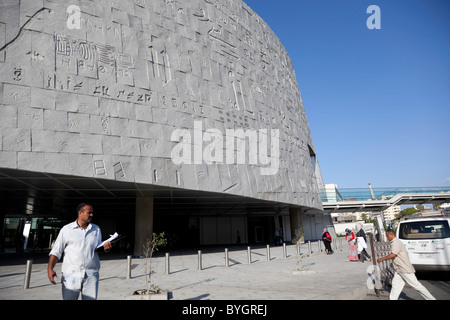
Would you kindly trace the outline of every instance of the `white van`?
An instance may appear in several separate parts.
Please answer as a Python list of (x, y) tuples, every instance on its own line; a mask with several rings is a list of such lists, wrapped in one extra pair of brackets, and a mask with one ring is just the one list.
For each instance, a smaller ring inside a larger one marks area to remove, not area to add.
[(397, 228), (397, 236), (404, 244), (409, 254), (410, 260), (417, 271), (450, 271), (450, 218), (441, 216), (436, 217), (418, 218), (400, 221)]

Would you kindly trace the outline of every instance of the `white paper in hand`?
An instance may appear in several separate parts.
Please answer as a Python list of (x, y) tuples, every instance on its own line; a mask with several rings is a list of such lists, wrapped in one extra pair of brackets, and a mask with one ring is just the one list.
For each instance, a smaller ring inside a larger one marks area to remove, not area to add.
[(97, 246), (97, 249), (103, 246), (106, 242), (110, 241), (110, 242), (117, 238), (118, 237), (118, 233), (116, 232), (112, 235), (110, 235), (110, 238), (109, 238), (101, 243), (101, 244)]

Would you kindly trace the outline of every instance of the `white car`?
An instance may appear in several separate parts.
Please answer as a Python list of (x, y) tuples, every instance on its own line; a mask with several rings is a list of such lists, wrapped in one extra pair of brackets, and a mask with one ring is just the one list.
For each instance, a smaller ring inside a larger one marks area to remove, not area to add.
[(400, 221), (397, 228), (397, 236), (403, 243), (408, 251), (410, 260), (417, 271), (450, 271), (450, 218), (441, 216), (422, 218), (415, 218)]

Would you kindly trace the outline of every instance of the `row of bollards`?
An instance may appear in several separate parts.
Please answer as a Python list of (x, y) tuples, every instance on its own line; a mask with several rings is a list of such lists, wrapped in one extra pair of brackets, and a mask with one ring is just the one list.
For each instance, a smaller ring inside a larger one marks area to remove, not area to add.
[[(166, 252), (165, 257), (165, 274), (170, 274), (170, 254)], [(225, 247), (224, 254), (225, 261), (224, 263), (225, 267), (230, 267), (229, 249)], [(132, 256), (128, 256), (127, 259), (128, 263), (127, 270), (127, 279), (131, 279), (131, 262)], [(203, 270), (202, 263), (202, 251), (198, 249), (198, 270)], [(251, 249), (250, 245), (247, 249), (247, 263), (252, 265), (251, 253)], [(270, 245), (266, 245), (266, 255), (267, 261), (271, 261), (270, 249)], [(283, 258), (286, 259), (288, 255), (287, 254), (287, 248), (285, 243), (283, 243)], [(313, 253), (311, 243), (312, 242), (308, 241), (308, 251), (311, 255)], [(296, 245), (296, 251), (297, 255), (300, 255), (300, 245)], [(321, 250), (319, 241), (319, 243), (319, 253)]]
[[(33, 260), (27, 260), (25, 277), (24, 280), (23, 289), (28, 289), (30, 285), (31, 275)], [(131, 279), (132, 261), (132, 256), (127, 256), (127, 268), (126, 279)], [(165, 274), (170, 274), (170, 254), (166, 252), (165, 259)], [(339, 241), (334, 241), (334, 249), (338, 249), (339, 246), (342, 252), (343, 248), (343, 239), (339, 237)], [(198, 270), (202, 270), (202, 252), (200, 249), (198, 252)], [(229, 253), (228, 248), (225, 248), (225, 266), (229, 268)], [(248, 264), (252, 264), (251, 253), (251, 248), (249, 245), (247, 248), (247, 259)], [(270, 249), (270, 245), (266, 245), (266, 253), (267, 261), (271, 261)], [(311, 241), (308, 241), (308, 250), (306, 254), (309, 255), (313, 253)], [(287, 257), (287, 248), (285, 243), (283, 243), (283, 258), (286, 259)], [(321, 241), (318, 241), (318, 252), (322, 252)], [(296, 245), (296, 251), (297, 255), (300, 255), (300, 245)]]

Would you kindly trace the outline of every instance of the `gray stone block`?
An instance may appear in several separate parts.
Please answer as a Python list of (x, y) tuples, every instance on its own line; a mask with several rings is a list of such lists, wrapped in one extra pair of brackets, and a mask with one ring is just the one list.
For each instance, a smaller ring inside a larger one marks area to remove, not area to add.
[(1, 98), (1, 103), (7, 105), (26, 106), (30, 106), (31, 96), (31, 88), (29, 87), (4, 83), (3, 86), (3, 93)]
[(59, 132), (43, 130), (32, 130), (32, 150), (38, 152), (44, 152), (59, 153), (59, 152), (80, 154), (102, 154), (102, 149), (101, 136), (97, 135), (92, 135), (64, 132)]
[(70, 170), (70, 164), (69, 160), (70, 154), (66, 153), (51, 153), (47, 152), (45, 153), (44, 162), (44, 171), (48, 173), (59, 174), (67, 174)]
[(77, 112), (79, 107), (79, 101), (77, 96), (69, 93), (68, 92), (64, 92), (58, 91), (55, 96), (55, 108), (58, 110)]
[(102, 139), (102, 154), (107, 155), (117, 155), (121, 153), (122, 147), (121, 137), (117, 136), (103, 136)]
[(152, 158), (153, 158), (158, 156), (157, 144), (157, 140), (151, 139), (139, 139), (141, 156)]
[(138, 120), (148, 122), (152, 122), (153, 120), (152, 108), (150, 107), (149, 106), (136, 104), (135, 107), (136, 116), (136, 120)]
[(149, 157), (133, 157), (133, 165), (135, 174), (134, 177), (134, 181), (135, 183), (139, 183), (148, 184), (148, 181), (152, 181), (153, 177), (152, 176), (152, 168), (153, 170), (152, 159)]
[(5, 168), (16, 169), (18, 168), (18, 159), (17, 161), (18, 156), (18, 152), (14, 151), (0, 151), (0, 159), (1, 167)]
[(0, 128), (17, 128), (18, 126), (18, 110), (17, 106), (14, 106), (0, 105), (0, 120), (1, 118), (0, 124)]
[(100, 113), (99, 103), (99, 99), (96, 97), (85, 95), (76, 95), (77, 98), (78, 112), (85, 114), (99, 115)]
[(18, 152), (17, 155), (17, 169), (31, 171), (40, 172), (44, 172), (45, 170), (45, 153), (39, 152)]
[(90, 133), (93, 134), (100, 134), (107, 135), (111, 134), (110, 123), (110, 117), (108, 116), (104, 116), (90, 115), (90, 123), (89, 121), (90, 129)]
[(68, 131), (72, 132), (89, 133), (90, 133), (90, 116), (89, 114), (79, 113), (78, 113), (71, 112), (67, 113), (67, 121)]
[(180, 168), (181, 175), (183, 182), (184, 188), (194, 190), (198, 190), (199, 188), (196, 177), (196, 172), (193, 168), (192, 166), (187, 166), (185, 165)]
[(69, 154), (69, 169), (67, 174), (75, 176), (90, 177), (94, 177), (94, 173), (95, 169), (94, 165), (93, 156), (90, 154)]
[(18, 126), (19, 128), (28, 129), (43, 129), (43, 109), (33, 108), (22, 106), (18, 108)]
[(135, 156), (139, 156), (141, 155), (140, 150), (140, 146), (139, 139), (135, 138), (130, 138), (125, 136), (121, 136), (121, 143), (120, 154), (123, 155)]
[(4, 128), (3, 131), (3, 150), (8, 151), (31, 151), (31, 135), (30, 130), (26, 129), (12, 128)]
[(46, 130), (63, 131), (69, 131), (68, 122), (68, 114), (66, 111), (52, 110), (43, 110), (43, 125)]
[(129, 120), (128, 123), (127, 131), (127, 135), (130, 137), (139, 138), (146, 138), (149, 136), (148, 132), (148, 128), (149, 126), (147, 122), (143, 121)]
[(125, 138), (128, 134), (128, 119), (119, 118), (109, 117), (110, 131), (112, 135), (121, 136), (125, 136)]

